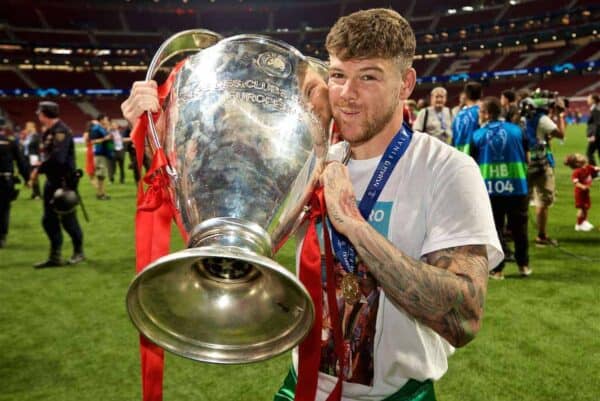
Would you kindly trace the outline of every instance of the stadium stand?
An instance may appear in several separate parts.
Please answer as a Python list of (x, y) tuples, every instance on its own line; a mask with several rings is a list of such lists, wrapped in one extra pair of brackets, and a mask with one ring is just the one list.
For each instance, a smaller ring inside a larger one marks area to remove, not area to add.
[(548, 2), (543, 0), (535, 0), (533, 1), (518, 3), (508, 9), (503, 18), (508, 19), (506, 20), (523, 18), (525, 16), (539, 16), (553, 13), (557, 10), (565, 8), (573, 1), (569, 0), (556, 0), (552, 2), (552, 7), (548, 7)]
[(37, 87), (46, 88), (82, 89), (87, 88), (101, 88), (102, 86), (95, 74), (91, 71), (77, 72), (73, 71), (35, 70), (25, 72), (33, 82), (36, 83)]
[[(417, 35), (417, 57), (414, 64), (420, 77), (437, 77), (421, 84), (414, 93), (413, 98), (426, 97), (433, 86), (443, 81), (449, 92), (449, 102), (455, 103), (464, 79), (455, 75), (465, 73), (504, 72), (500, 75), (480, 77), (487, 94), (498, 94), (505, 88), (545, 88), (558, 91), (563, 95), (581, 97), (598, 89), (598, 61), (600, 57), (600, 6), (593, 0), (556, 0), (550, 8), (545, 0), (495, 1), (478, 2), (470, 8), (463, 7), (469, 2), (454, 0), (442, 3), (431, 0), (412, 1), (388, 0), (304, 0), (280, 2), (265, 0), (208, 0), (195, 3), (179, 0), (130, 1), (126, 0), (89, 1), (84, 3), (61, 0), (5, 0), (6, 6), (12, 11), (0, 17), (0, 111), (16, 124), (33, 117), (24, 115), (38, 99), (31, 98), (49, 94), (42, 89), (55, 88), (68, 96), (58, 100), (65, 105), (66, 118), (80, 133), (93, 111), (101, 110), (111, 114), (119, 114), (118, 108), (132, 82), (144, 78), (146, 66), (161, 43), (173, 33), (190, 28), (211, 29), (227, 36), (241, 33), (264, 34), (294, 45), (307, 55), (325, 58), (324, 40), (329, 27), (340, 16), (367, 7), (392, 7), (408, 17)], [(74, 89), (117, 90), (119, 94), (99, 92), (89, 93), (73, 92)], [(549, 71), (543, 70), (564, 63), (577, 65), (576, 71), (570, 68)], [(510, 72), (524, 68), (539, 69), (522, 75)], [(91, 106), (80, 108), (82, 100)], [(587, 68), (580, 63), (595, 62)]]
[(96, 98), (94, 101), (94, 105), (97, 110), (102, 113), (108, 115), (112, 119), (121, 119), (122, 111), (121, 113), (120, 104), (123, 99), (115, 98), (110, 98), (104, 97), (106, 98)]
[(438, 27), (450, 31), (455, 31), (474, 24), (474, 22), (493, 22), (500, 12), (502, 8), (497, 6), (489, 9), (479, 11), (475, 13), (470, 13), (450, 14), (441, 16), (437, 24), (436, 28)]
[(538, 66), (545, 66), (555, 64), (562, 61), (561, 51), (557, 49), (545, 49), (541, 50), (537, 50), (520, 52), (513, 53), (505, 57), (496, 67), (499, 70), (517, 69)]
[(196, 13), (188, 13), (188, 12), (177, 14), (175, 10), (171, 11), (166, 11), (158, 8), (141, 10), (137, 9), (123, 11), (123, 17), (131, 31), (150, 32), (157, 32), (166, 31), (170, 28), (176, 26), (182, 30), (194, 28), (198, 26), (196, 19)]
[(591, 61), (600, 59), (600, 47), (597, 42), (591, 42), (584, 45), (577, 50), (571, 57), (572, 60), (577, 62), (582, 61)]
[(25, 88), (29, 85), (13, 70), (0, 70), (0, 82), (2, 82), (2, 89), (14, 89)]
[[(26, 121), (36, 120), (35, 112), (39, 99), (30, 97), (23, 97), (11, 99), (0, 98), (0, 107), (12, 118), (14, 127), (19, 126), (23, 127)], [(68, 124), (74, 132), (79, 134), (84, 132), (91, 117), (87, 115), (70, 99), (56, 98), (51, 99), (58, 103), (61, 111), (61, 116)]]
[(45, 30), (33, 30), (15, 29), (14, 33), (17, 39), (32, 46), (88, 46), (92, 45), (89, 35), (85, 32), (77, 31), (69, 31), (53, 32), (55, 31), (48, 32)]
[(44, 18), (52, 28), (59, 29), (94, 30), (119, 30), (123, 28), (117, 14), (113, 9), (106, 9), (100, 4), (94, 4), (86, 2), (82, 2), (73, 7), (63, 3), (45, 4), (40, 8), (43, 13)]
[(145, 79), (145, 73), (141, 71), (107, 71), (102, 73), (115, 88), (126, 88), (131, 86), (132, 82)]

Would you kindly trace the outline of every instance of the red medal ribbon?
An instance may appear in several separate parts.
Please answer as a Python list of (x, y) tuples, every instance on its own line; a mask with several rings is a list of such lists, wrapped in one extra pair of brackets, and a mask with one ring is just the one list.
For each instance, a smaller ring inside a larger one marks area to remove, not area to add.
[[(138, 187), (135, 237), (136, 243), (136, 273), (140, 272), (156, 259), (167, 254), (169, 250), (172, 220), (176, 221), (185, 240), (187, 240), (179, 214), (174, 205), (169, 188), (170, 183), (166, 169), (169, 163), (162, 148), (157, 150), (153, 156), (151, 166)], [(142, 375), (142, 395), (143, 401), (162, 401), (164, 361), (164, 354), (162, 349), (151, 342), (140, 334), (141, 371)], [(137, 152), (137, 161), (138, 167), (141, 171), (145, 146), (146, 136), (148, 132), (148, 118), (139, 118), (132, 132), (132, 139)], [(183, 64), (183, 60), (173, 70), (166, 81), (158, 88), (159, 100), (161, 105), (169, 92), (177, 72)], [(148, 186), (144, 193), (144, 183)], [(156, 122), (158, 114), (153, 116)]]
[(300, 264), (299, 277), (309, 293), (315, 309), (315, 318), (314, 323), (309, 333), (299, 346), (298, 377), (295, 396), (295, 401), (311, 401), (315, 399), (320, 361), (322, 322), (322, 307), (321, 266), (321, 252), (316, 227), (317, 219), (323, 215), (324, 202), (322, 189), (318, 189), (313, 192), (310, 202), (310, 207), (309, 223), (302, 247), (300, 258)]
[[(344, 342), (342, 333), (341, 322), (336, 295), (336, 282), (334, 268), (334, 260), (329, 232), (325, 223), (323, 225), (326, 266), (326, 275), (327, 295), (330, 317), (330, 321), (332, 326), (334, 341), (334, 347), (339, 363), (338, 380), (333, 390), (328, 397), (326, 401), (340, 401), (342, 392), (343, 381), (345, 378), (345, 371), (348, 364), (347, 356), (344, 350)], [(322, 220), (325, 222), (326, 214), (324, 209)]]
[[(339, 359), (342, 354), (342, 335), (335, 291), (334, 263), (328, 231), (325, 224), (326, 210), (323, 188), (316, 188), (311, 197), (309, 223), (302, 247), (300, 258), (300, 268), (299, 277), (309, 292), (315, 308), (315, 322), (308, 335), (299, 346), (298, 377), (294, 401), (314, 401), (316, 394), (321, 354), (321, 336), (323, 320), (322, 310), (321, 261), (321, 254), (316, 225), (318, 218), (322, 222), (325, 242), (325, 250), (327, 274), (327, 297), (331, 323), (333, 327), (335, 350)], [(333, 391), (328, 397), (328, 401), (337, 401), (341, 400), (343, 366), (341, 366), (336, 385)]]

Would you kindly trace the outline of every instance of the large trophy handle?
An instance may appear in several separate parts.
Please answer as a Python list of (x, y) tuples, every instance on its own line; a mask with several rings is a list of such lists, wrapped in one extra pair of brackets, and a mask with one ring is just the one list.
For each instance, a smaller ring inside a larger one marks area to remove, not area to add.
[[(180, 32), (172, 36), (162, 43), (153, 58), (149, 66), (146, 76), (146, 81), (153, 79), (156, 73), (167, 61), (180, 54), (190, 52), (197, 52), (207, 48), (215, 44), (221, 40), (222, 36), (212, 31), (200, 29), (193, 29)], [(151, 135), (151, 139), (148, 143), (153, 153), (162, 147), (158, 135), (151, 112), (147, 110), (146, 114), (148, 119)]]
[(328, 80), (328, 75), (329, 75), (328, 71), (329, 67), (328, 63), (320, 59), (310, 56), (305, 56), (310, 65), (323, 79), (326, 83)]

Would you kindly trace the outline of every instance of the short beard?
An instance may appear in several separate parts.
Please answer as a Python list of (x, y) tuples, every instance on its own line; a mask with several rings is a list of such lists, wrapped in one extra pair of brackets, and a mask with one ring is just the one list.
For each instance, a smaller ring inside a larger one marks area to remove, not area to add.
[(399, 104), (399, 97), (394, 95), (395, 102), (382, 114), (377, 118), (377, 117), (372, 121), (367, 121), (364, 128), (363, 134), (355, 141), (349, 143), (354, 146), (362, 144), (367, 142), (380, 133), (389, 122), (392, 118)]

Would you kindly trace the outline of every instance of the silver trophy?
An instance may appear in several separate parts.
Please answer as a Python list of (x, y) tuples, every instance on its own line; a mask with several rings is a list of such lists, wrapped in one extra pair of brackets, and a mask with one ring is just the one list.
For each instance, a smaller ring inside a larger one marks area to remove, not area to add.
[(185, 31), (167, 40), (155, 56), (146, 79), (151, 79), (162, 63), (177, 53), (194, 51), (177, 73), (173, 86), (163, 106), (163, 129), (158, 130), (151, 124), (150, 149), (162, 147), (169, 160), (168, 172), (174, 199), (189, 237), (188, 249), (162, 257), (151, 264), (132, 281), (127, 294), (127, 308), (132, 321), (141, 333), (161, 347), (176, 354), (199, 361), (227, 364), (261, 361), (282, 353), (297, 345), (310, 330), (314, 317), (314, 307), (306, 290), (293, 274), (272, 259), (274, 254), (296, 228), (323, 166), (328, 147), (327, 132), (307, 104), (305, 92), (314, 80), (322, 78), (301, 53), (287, 44), (261, 36), (242, 35), (223, 39), (207, 31)]

